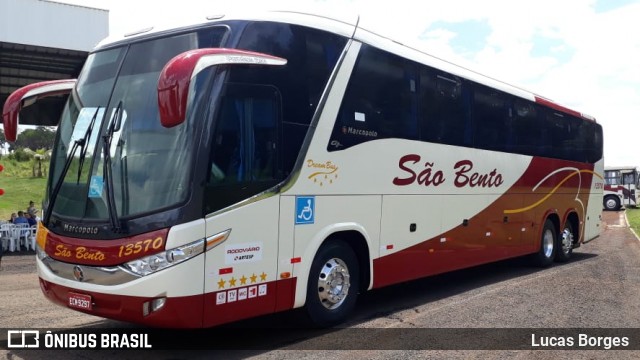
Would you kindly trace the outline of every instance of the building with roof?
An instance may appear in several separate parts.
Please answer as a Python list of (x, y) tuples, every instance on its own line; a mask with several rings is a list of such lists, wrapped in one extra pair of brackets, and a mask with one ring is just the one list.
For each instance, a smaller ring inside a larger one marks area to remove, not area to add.
[(8, 96), (18, 88), (36, 82), (77, 77), (90, 51), (99, 41), (108, 36), (109, 30), (109, 11), (105, 10), (42, 0), (0, 0), (0, 105), (4, 104)]

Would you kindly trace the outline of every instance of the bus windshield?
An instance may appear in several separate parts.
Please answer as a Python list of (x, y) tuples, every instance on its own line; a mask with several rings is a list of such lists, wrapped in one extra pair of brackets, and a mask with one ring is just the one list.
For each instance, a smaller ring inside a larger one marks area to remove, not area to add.
[[(220, 27), (207, 30), (136, 43), (97, 52), (90, 55), (63, 112), (54, 149), (51, 173), (45, 203), (55, 198), (51, 212), (56, 216), (68, 218), (86, 218), (95, 221), (106, 221), (114, 211), (118, 217), (128, 217), (151, 212), (176, 205), (186, 199), (190, 176), (193, 130), (189, 121), (171, 128), (164, 128), (159, 121), (157, 99), (157, 79), (164, 65), (175, 55), (194, 48), (220, 46), (227, 29)], [(109, 209), (109, 196), (112, 203)]]

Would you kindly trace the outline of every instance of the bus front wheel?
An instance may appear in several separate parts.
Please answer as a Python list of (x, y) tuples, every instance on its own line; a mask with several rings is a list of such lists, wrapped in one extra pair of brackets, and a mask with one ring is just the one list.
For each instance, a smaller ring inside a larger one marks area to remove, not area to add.
[(611, 211), (615, 211), (619, 209), (621, 204), (620, 205), (620, 201), (617, 197), (613, 196), (607, 196), (604, 200), (604, 206), (606, 210)]
[(541, 267), (547, 267), (552, 263), (555, 256), (556, 250), (557, 238), (555, 225), (551, 220), (547, 219), (544, 224), (541, 237), (540, 246), (538, 252), (533, 255), (533, 259), (534, 265)]
[(313, 325), (320, 327), (328, 327), (344, 321), (355, 305), (359, 288), (359, 266), (357, 258), (352, 248), (342, 241), (333, 240), (321, 246), (311, 265), (307, 290), (306, 311)]

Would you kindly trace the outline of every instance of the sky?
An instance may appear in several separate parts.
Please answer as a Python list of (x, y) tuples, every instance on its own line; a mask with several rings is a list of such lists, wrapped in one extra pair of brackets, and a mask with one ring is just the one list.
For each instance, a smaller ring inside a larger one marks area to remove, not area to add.
[(209, 15), (223, 13), (232, 4), (234, 10), (259, 8), (280, 9), (298, 8), (304, 6), (347, 11), (360, 14), (378, 27), (381, 32), (397, 37), (425, 52), (553, 100), (565, 106), (594, 117), (604, 128), (605, 166), (631, 165), (640, 166), (640, 151), (635, 149), (640, 143), (640, 0), (438, 0), (411, 1), (407, 0), (382, 1), (378, 0), (225, 0), (181, 0), (172, 2), (149, 0), (55, 0), (61, 2), (109, 10), (110, 35), (130, 32), (163, 22), (172, 21), (195, 14)]

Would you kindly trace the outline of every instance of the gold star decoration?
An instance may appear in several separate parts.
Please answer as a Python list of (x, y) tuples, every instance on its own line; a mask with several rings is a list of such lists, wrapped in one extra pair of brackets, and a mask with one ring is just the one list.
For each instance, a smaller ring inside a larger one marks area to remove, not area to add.
[(221, 278), (218, 282), (219, 289), (223, 289), (225, 285), (226, 281), (222, 279)]
[(243, 275), (239, 280), (240, 280), (240, 285), (246, 285), (247, 278)]
[(256, 277), (255, 273), (250, 277), (251, 279), (251, 283), (255, 283), (257, 279), (257, 275)]
[(236, 281), (235, 277), (232, 277), (229, 281), (230, 286), (236, 286)]
[(263, 272), (262, 273), (260, 276), (260, 280), (262, 281), (266, 281), (267, 274)]

